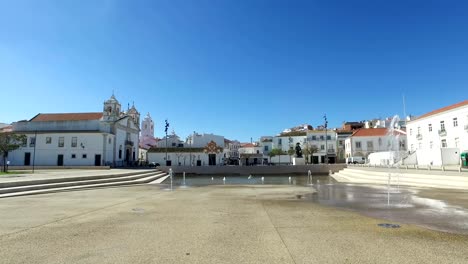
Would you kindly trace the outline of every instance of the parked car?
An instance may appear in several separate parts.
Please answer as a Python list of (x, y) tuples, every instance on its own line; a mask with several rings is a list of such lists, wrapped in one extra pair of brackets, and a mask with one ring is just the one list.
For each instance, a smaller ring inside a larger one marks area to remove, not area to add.
[(161, 165), (159, 163), (151, 162), (149, 165), (149, 167), (157, 167)]
[(356, 157), (350, 157), (346, 159), (346, 163), (349, 164), (364, 164), (365, 162), (365, 158), (358, 156), (354, 156)]

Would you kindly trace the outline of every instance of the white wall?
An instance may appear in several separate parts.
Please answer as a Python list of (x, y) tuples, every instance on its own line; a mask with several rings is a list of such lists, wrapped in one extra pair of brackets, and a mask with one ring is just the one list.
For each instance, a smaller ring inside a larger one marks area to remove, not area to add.
[(200, 148), (204, 148), (209, 142), (213, 141), (218, 145), (216, 146), (224, 148), (224, 137), (222, 136), (211, 134), (199, 134), (195, 133), (190, 136), (192, 137), (191, 142), (187, 142), (190, 146), (191, 147)]
[[(191, 153), (182, 152), (184, 153), (176, 153), (172, 152), (167, 154), (168, 156), (168, 160), (171, 160), (173, 166), (178, 166), (179, 161), (181, 166), (190, 166), (190, 155), (192, 155), (192, 166), (196, 166), (197, 160), (201, 160), (203, 166), (208, 166), (209, 162), (208, 158), (208, 154), (203, 152)], [(153, 162), (158, 163), (163, 166), (166, 164), (165, 159), (167, 153), (161, 152), (163, 153), (148, 152), (147, 154), (148, 162)], [(223, 153), (217, 153), (216, 156), (216, 165), (218, 166), (223, 164)]]
[[(432, 141), (432, 148), (435, 149), (441, 148), (441, 141), (445, 138), (448, 148), (459, 148), (461, 151), (468, 150), (468, 127), (465, 129), (468, 124), (468, 105), (459, 108), (423, 118), (408, 122), (407, 126), (408, 138), (408, 149), (411, 150), (411, 145), (413, 146), (413, 150), (422, 149), (429, 149)], [(446, 134), (445, 136), (438, 133), (441, 128), (440, 122), (444, 120)], [(457, 118), (458, 125), (454, 126), (453, 118)], [(432, 131), (429, 131), (429, 123), (432, 127)], [(458, 138), (458, 147), (456, 144), (456, 138)], [(419, 129), (419, 136), (418, 136), (418, 127)]]
[[(95, 156), (96, 154), (103, 155), (103, 135), (100, 133), (38, 133), (36, 141), (35, 156), (34, 153), (34, 147), (30, 147), (31, 138), (34, 138), (34, 133), (24, 133), (28, 138), (27, 145), (9, 153), (8, 159), (12, 166), (19, 165), (17, 166), (24, 165), (25, 152), (31, 153), (31, 166), (34, 158), (35, 165), (52, 166), (57, 166), (57, 158), (59, 154), (64, 155), (64, 166), (82, 166), (87, 165), (94, 166)], [(59, 137), (64, 137), (64, 147), (58, 147)], [(77, 137), (77, 147), (71, 147), (72, 137)], [(51, 138), (51, 143), (47, 145), (46, 140), (47, 136)], [(75, 158), (72, 158), (72, 154), (75, 154)], [(86, 154), (86, 158), (82, 157)]]

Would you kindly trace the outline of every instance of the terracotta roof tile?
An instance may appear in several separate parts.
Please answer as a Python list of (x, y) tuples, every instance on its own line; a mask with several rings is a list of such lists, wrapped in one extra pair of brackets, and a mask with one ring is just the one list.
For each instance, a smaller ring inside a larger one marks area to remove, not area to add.
[[(468, 105), (468, 100), (466, 100), (455, 104), (438, 109), (425, 114), (415, 119), (416, 120), (418, 120), (427, 117), (437, 114), (454, 109), (456, 109), (456, 108)], [(412, 121), (414, 121), (413, 119)]]
[(30, 122), (40, 122), (61, 121), (74, 121), (93, 120), (97, 120), (101, 118), (102, 118), (103, 114), (102, 112), (96, 112), (92, 113), (61, 113), (43, 114), (41, 113), (37, 115), (30, 120)]
[(241, 147), (244, 148), (251, 147), (255, 147), (255, 145), (251, 143), (245, 143), (241, 144)]
[[(386, 136), (388, 132), (388, 129), (386, 128), (371, 128), (369, 129), (360, 129), (354, 132), (352, 136), (353, 137), (361, 137), (380, 136)], [(403, 133), (396, 131), (393, 133), (402, 135)]]

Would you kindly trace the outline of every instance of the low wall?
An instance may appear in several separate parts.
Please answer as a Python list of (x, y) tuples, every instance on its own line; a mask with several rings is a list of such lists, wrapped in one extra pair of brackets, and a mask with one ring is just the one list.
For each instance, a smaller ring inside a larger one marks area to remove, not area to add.
[(314, 165), (302, 165), (292, 166), (288, 165), (280, 166), (171, 166), (173, 167), (163, 166), (158, 167), (158, 169), (168, 172), (171, 167), (174, 173), (176, 173), (199, 174), (233, 175), (247, 175), (252, 174), (256, 175), (287, 174), (307, 174), (309, 169), (313, 175), (328, 175), (330, 170), (334, 173), (347, 167), (347, 164), (316, 164)]
[[(34, 169), (37, 170), (42, 170), (61, 169), (92, 169), (96, 170), (101, 169), (105, 170), (110, 169), (110, 166), (35, 166)], [(31, 166), (8, 166), (8, 170), (31, 170), (34, 168)]]

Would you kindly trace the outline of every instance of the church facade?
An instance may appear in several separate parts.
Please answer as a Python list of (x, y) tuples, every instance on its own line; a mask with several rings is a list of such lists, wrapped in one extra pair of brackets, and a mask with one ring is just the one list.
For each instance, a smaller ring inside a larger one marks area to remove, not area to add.
[(123, 113), (119, 102), (113, 94), (104, 104), (103, 112), (75, 113), (58, 113), (48, 114), (40, 113), (28, 121), (20, 121), (12, 124), (12, 129), (14, 133), (26, 135), (27, 139), (20, 148), (9, 153), (8, 158), (11, 166), (112, 166), (116, 167), (137, 164), (139, 149), (140, 115), (134, 105)]

